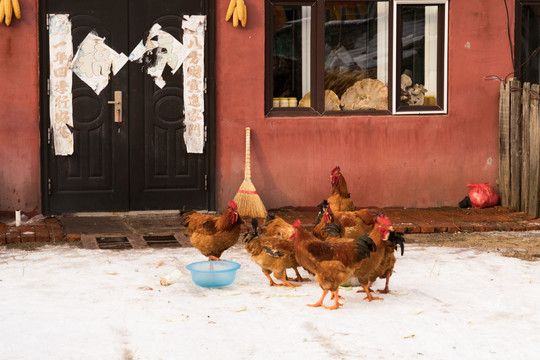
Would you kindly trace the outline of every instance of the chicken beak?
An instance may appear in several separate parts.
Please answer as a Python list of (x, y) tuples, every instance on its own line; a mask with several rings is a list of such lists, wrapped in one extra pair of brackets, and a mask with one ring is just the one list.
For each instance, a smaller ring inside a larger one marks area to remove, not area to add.
[(393, 226), (390, 226), (386, 228), (386, 231), (383, 239), (381, 240), (386, 241), (387, 241), (389, 237), (391, 232), (394, 232), (394, 230)]

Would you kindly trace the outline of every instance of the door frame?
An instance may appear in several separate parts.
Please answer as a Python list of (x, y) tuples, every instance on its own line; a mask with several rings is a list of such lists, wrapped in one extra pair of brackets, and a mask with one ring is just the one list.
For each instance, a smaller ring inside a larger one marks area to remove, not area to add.
[[(51, 215), (49, 193), (50, 189), (49, 178), (49, 161), (48, 152), (51, 151), (49, 128), (49, 104), (48, 85), (49, 65), (47, 61), (48, 55), (48, 40), (47, 17), (48, 0), (39, 0), (38, 4), (39, 14), (38, 18), (39, 30), (39, 91), (40, 119), (39, 123), (40, 131), (41, 189), (41, 212), (45, 215)], [(205, 99), (205, 110), (207, 121), (207, 142), (205, 147), (208, 152), (207, 161), (208, 176), (207, 183), (207, 209), (211, 211), (215, 210), (216, 198), (216, 156), (215, 91), (215, 38), (215, 13), (216, 9), (215, 0), (206, 0), (207, 23), (205, 45), (205, 59), (206, 65), (205, 69), (207, 81)]]

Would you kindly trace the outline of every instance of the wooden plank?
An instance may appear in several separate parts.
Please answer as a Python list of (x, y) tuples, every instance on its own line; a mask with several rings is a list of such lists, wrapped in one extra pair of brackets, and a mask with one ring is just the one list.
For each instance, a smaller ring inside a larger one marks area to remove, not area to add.
[(499, 188), (501, 203), (502, 206), (507, 207), (510, 205), (510, 118), (509, 114), (510, 108), (510, 98), (509, 93), (510, 85), (501, 82), (500, 87), (499, 112)]
[(522, 98), (522, 160), (521, 183), (521, 199), (520, 210), (524, 212), (528, 211), (529, 194), (530, 160), (530, 94), (530, 83), (526, 81), (523, 85)]
[(540, 169), (540, 115), (539, 111), (540, 93), (540, 85), (536, 84), (531, 85), (530, 130), (530, 136), (531, 140), (530, 147), (530, 166), (529, 191), (530, 195), (529, 202), (529, 207), (527, 213), (537, 219), (539, 215), (539, 193), (540, 189), (539, 185)]
[(521, 169), (522, 165), (521, 142), (522, 133), (521, 114), (521, 82), (516, 79), (510, 80), (510, 189), (511, 193), (510, 198), (510, 209), (516, 211), (520, 211), (520, 206), (521, 202), (520, 198), (521, 192)]

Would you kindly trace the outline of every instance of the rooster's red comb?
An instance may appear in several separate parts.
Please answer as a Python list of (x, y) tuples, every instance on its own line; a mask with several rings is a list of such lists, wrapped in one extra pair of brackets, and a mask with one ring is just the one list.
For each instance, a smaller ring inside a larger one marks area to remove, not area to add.
[(235, 211), (237, 210), (237, 204), (232, 200), (231, 199), (228, 203), (228, 207)]
[(340, 166), (336, 166), (332, 171), (331, 174), (333, 175), (339, 172), (340, 172)]
[(382, 213), (383, 214), (379, 214), (376, 218), (376, 222), (382, 225), (389, 226), (391, 226), (392, 225), (390, 220)]
[(299, 219), (297, 219), (294, 223), (293, 227), (296, 228), (300, 227), (301, 225), (301, 223)]

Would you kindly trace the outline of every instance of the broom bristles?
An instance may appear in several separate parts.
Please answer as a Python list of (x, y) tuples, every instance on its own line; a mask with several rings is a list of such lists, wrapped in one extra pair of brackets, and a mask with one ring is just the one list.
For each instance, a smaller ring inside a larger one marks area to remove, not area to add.
[(237, 193), (234, 198), (234, 202), (236, 203), (238, 208), (237, 212), (242, 216), (248, 216), (254, 218), (265, 218), (267, 215), (267, 211), (254, 186), (250, 179), (244, 179)]

